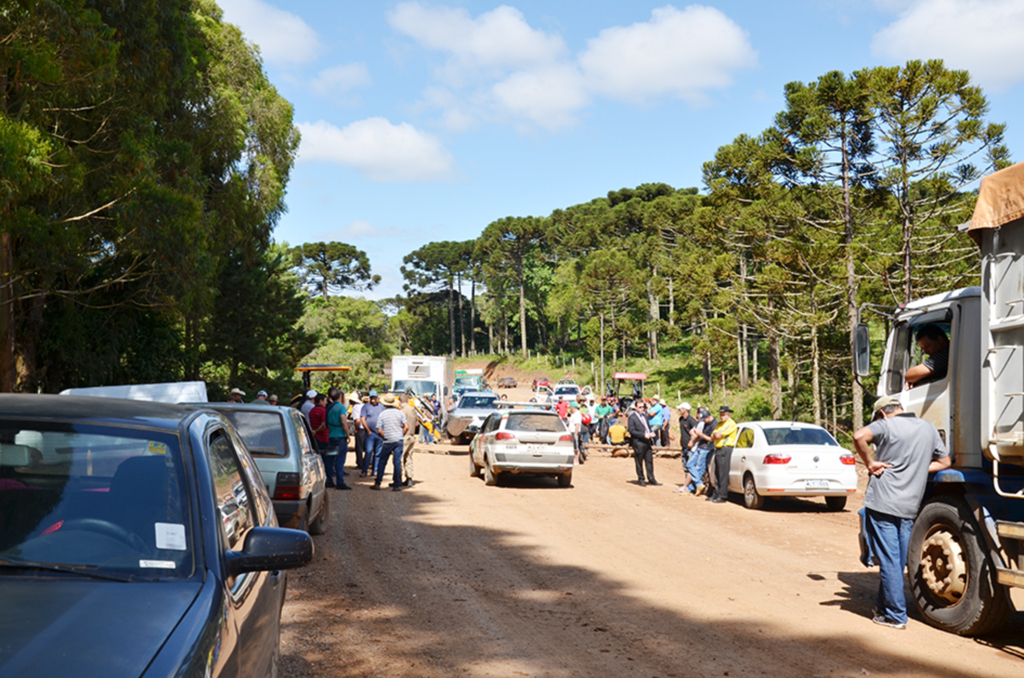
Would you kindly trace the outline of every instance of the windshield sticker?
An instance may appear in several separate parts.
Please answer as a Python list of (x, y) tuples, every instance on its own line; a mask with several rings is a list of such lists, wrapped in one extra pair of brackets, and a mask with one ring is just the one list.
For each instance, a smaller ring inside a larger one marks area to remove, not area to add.
[(185, 535), (185, 528), (183, 524), (155, 523), (156, 543), (158, 549), (176, 550), (181, 551), (187, 550)]
[(165, 443), (154, 441), (150, 441), (148, 447), (148, 453), (155, 454), (166, 455), (168, 451), (168, 447)]
[(139, 560), (139, 568), (173, 569), (177, 568), (174, 561), (141, 560)]

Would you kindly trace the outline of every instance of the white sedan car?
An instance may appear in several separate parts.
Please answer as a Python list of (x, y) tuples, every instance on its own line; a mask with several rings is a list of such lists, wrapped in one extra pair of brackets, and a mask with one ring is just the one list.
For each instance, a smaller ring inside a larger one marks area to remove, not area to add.
[(480, 432), (470, 443), (470, 474), (477, 478), (482, 471), (487, 485), (496, 485), (506, 476), (516, 474), (535, 474), (556, 476), (560, 487), (570, 487), (574, 462), (574, 448), (571, 434), (556, 412), (537, 409), (495, 411), (486, 419)]
[(817, 425), (794, 422), (760, 421), (740, 423), (737, 442), (732, 454), (729, 478), (729, 491), (743, 493), (745, 507), (752, 509), (760, 509), (765, 498), (788, 496), (808, 497), (823, 496), (829, 510), (838, 511), (844, 508), (848, 495), (857, 490), (856, 460), (852, 453), (845, 449), (824, 429)]

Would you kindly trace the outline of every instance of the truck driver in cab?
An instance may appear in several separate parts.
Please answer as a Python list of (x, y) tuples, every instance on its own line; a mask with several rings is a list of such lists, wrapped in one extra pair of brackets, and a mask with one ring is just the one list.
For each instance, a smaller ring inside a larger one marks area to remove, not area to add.
[(937, 381), (944, 379), (948, 371), (949, 349), (949, 341), (944, 331), (938, 326), (934, 324), (927, 324), (920, 327), (917, 332), (916, 339), (923, 353), (928, 356), (922, 363), (908, 369), (905, 376), (906, 386), (909, 389), (921, 384)]

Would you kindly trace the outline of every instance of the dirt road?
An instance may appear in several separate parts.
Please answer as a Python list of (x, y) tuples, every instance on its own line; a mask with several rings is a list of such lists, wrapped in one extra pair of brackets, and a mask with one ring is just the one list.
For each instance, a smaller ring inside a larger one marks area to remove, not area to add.
[(334, 491), (333, 522), (325, 536), (317, 537), (315, 563), (289, 575), (281, 665), (283, 676), (546, 676), (1019, 676), (1024, 674), (1024, 613), (1016, 612), (1006, 632), (983, 641), (960, 638), (935, 630), (913, 617), (905, 632), (874, 625), (869, 617), (878, 574), (859, 565), (856, 538), (860, 492), (842, 513), (829, 513), (821, 500), (779, 500), (762, 511), (747, 511), (737, 500), (718, 505), (672, 491), (683, 478), (678, 459), (656, 459), (656, 473), (663, 486), (643, 488), (633, 484), (632, 459), (595, 457), (576, 470), (572, 488), (560, 490), (552, 479), (521, 479), (506, 487), (489, 487), (469, 474), (466, 454), (419, 454), (415, 457), (417, 484), (406, 492), (370, 491), (362, 478), (351, 492)]

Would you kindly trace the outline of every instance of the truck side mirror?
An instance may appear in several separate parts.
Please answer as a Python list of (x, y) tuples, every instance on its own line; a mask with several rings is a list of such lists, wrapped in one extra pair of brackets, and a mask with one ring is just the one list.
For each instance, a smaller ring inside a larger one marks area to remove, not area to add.
[(866, 377), (870, 375), (870, 337), (869, 328), (866, 323), (859, 323), (855, 326), (853, 347), (854, 359), (854, 372), (857, 377)]

